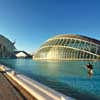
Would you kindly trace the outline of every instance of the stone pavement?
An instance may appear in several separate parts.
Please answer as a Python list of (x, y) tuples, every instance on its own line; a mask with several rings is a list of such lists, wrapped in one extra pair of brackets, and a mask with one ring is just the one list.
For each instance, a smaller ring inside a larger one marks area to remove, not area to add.
[(24, 97), (20, 94), (21, 93), (17, 91), (13, 86), (4, 76), (0, 71), (0, 100), (25, 100)]

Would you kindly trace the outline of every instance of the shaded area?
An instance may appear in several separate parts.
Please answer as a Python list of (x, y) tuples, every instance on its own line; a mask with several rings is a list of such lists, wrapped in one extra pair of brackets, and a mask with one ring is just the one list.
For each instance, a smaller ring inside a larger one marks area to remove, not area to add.
[(4, 76), (0, 71), (0, 98), (2, 98), (2, 100), (9, 100), (7, 99), (12, 100), (24, 100), (24, 99), (20, 93), (14, 88)]

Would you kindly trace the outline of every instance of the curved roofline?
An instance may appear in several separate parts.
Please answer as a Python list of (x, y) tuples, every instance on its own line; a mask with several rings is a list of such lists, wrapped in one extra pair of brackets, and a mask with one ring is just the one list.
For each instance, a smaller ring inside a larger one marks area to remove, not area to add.
[(83, 35), (75, 34), (59, 34), (61, 35), (57, 35), (54, 37), (49, 39), (57, 38), (61, 37), (65, 37), (74, 38), (82, 39), (83, 40), (92, 42), (100, 45), (100, 40), (94, 39), (94, 38)]
[(1, 37), (5, 39), (11, 43), (13, 42), (11, 41), (7, 38), (1, 34), (0, 35)]
[(16, 49), (14, 45), (13, 44), (13, 42), (6, 37), (1, 34), (0, 33), (0, 38), (4, 39), (6, 42), (10, 42), (8, 44), (13, 46), (15, 48), (13, 49)]

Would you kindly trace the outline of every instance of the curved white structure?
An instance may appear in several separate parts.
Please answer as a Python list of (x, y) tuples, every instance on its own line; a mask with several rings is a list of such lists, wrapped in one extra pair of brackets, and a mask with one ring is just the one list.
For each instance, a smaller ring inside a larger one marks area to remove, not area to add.
[(47, 40), (40, 48), (36, 53), (34, 56), (34, 59), (49, 59), (53, 60), (51, 59), (60, 60), (96, 60), (100, 59), (100, 41), (95, 39), (90, 38), (85, 36), (73, 34), (61, 34), (63, 35), (58, 35), (54, 37)]
[(0, 36), (0, 58), (11, 57), (15, 54), (14, 53), (15, 48), (14, 43), (13, 43), (5, 37), (1, 35)]

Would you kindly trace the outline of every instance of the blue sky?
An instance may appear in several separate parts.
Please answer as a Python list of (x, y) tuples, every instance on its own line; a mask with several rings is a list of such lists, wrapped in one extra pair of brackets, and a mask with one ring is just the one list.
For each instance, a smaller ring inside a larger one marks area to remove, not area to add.
[(93, 37), (100, 40), (100, 0), (0, 0), (0, 33), (8, 38), (13, 41), (16, 40), (16, 48), (20, 50), (24, 50), (30, 52), (37, 50), (42, 43), (49, 38), (54, 36), (58, 34), (67, 33), (72, 33), (85, 35), (91, 37)]

